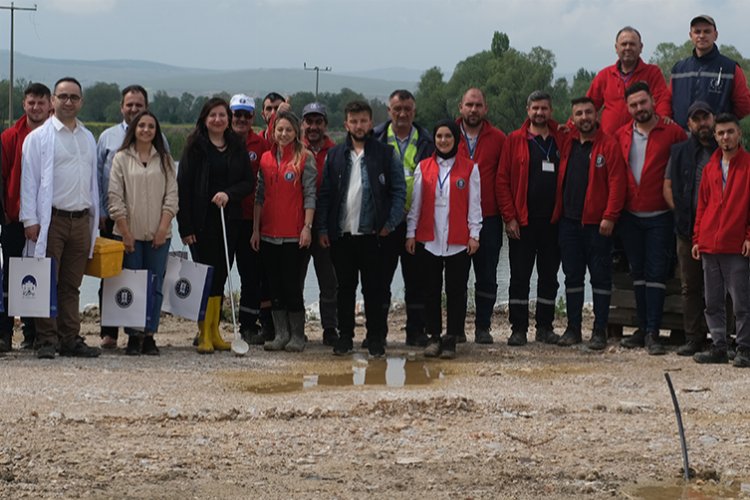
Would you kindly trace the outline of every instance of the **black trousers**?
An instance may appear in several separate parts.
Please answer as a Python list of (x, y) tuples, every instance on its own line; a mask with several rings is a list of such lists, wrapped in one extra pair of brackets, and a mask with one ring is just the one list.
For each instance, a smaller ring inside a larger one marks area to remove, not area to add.
[(307, 262), (308, 249), (300, 249), (298, 242), (287, 242), (280, 244), (274, 244), (261, 240), (260, 247), (261, 260), (268, 274), (271, 295), (272, 309), (277, 310), (284, 310), (294, 312), (304, 310), (303, 290), (299, 278), (302, 264)]
[[(205, 226), (196, 236), (196, 243), (190, 246), (191, 255), (194, 261), (199, 263), (213, 266), (213, 276), (210, 296), (223, 296), (225, 284), (228, 274), (224, 245), (224, 236), (222, 232), (222, 224), (219, 210), (215, 205), (211, 204), (205, 220)], [(228, 249), (228, 254), (230, 259), (229, 266), (232, 267), (240, 220), (226, 219), (226, 234)]]
[(509, 239), (510, 276), (509, 297), (509, 319), (513, 330), (526, 330), (529, 324), (528, 309), (531, 276), (536, 262), (538, 279), (537, 290), (536, 327), (552, 328), (554, 318), (555, 304), (558, 287), (557, 275), (561, 259), (558, 241), (558, 226), (542, 219), (530, 219), (528, 225), (521, 228), (520, 239)]
[(243, 219), (239, 224), (235, 246), (235, 255), (237, 267), (241, 282), (239, 308), (239, 321), (241, 330), (245, 330), (256, 326), (260, 312), (261, 290), (261, 262), (259, 252), (254, 251), (250, 246), (250, 241), (253, 231), (253, 219), (247, 220)]
[(353, 337), (355, 324), (355, 312), (356, 292), (358, 283), (361, 278), (365, 306), (367, 337), (382, 335), (384, 330), (382, 308), (382, 286), (380, 250), (378, 238), (374, 235), (360, 235), (354, 236), (346, 234), (332, 242), (331, 254), (338, 281), (337, 309), (340, 334), (344, 337)]
[(471, 257), (464, 251), (448, 257), (436, 256), (425, 249), (424, 245), (420, 243), (417, 247), (416, 255), (421, 271), (424, 288), (426, 328), (428, 335), (435, 339), (439, 339), (442, 332), (442, 307), (443, 275), (445, 275), (445, 287), (447, 318), (447, 324), (446, 335), (458, 337), (465, 333), (465, 322), (467, 307), (467, 285), (471, 261)]

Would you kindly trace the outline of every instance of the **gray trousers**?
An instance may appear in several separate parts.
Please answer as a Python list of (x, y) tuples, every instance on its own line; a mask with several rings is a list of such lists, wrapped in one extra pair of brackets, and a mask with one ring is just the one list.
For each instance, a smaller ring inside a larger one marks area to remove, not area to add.
[(750, 349), (750, 328), (748, 303), (750, 302), (750, 269), (748, 259), (738, 254), (704, 254), (702, 256), (704, 277), (706, 310), (705, 315), (714, 347), (721, 349), (727, 349), (727, 331), (725, 307), (727, 291), (731, 297), (734, 307), (736, 326), (736, 340), (738, 345), (746, 349)]

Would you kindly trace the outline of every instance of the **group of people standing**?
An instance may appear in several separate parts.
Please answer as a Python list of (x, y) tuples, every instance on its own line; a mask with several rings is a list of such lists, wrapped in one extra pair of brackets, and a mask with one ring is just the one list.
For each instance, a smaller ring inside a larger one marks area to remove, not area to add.
[[(389, 120), (373, 128), (372, 110), (366, 102), (354, 101), (345, 105), (345, 142), (335, 145), (328, 136), (326, 106), (309, 102), (298, 119), (280, 94), (270, 93), (262, 101), (261, 113), (268, 126), (261, 134), (254, 132), (255, 100), (243, 94), (207, 100), (185, 147), (177, 173), (156, 117), (148, 111), (147, 91), (138, 85), (123, 89), (123, 122), (102, 133), (98, 147), (76, 116), (82, 104), (81, 84), (69, 77), (57, 82), (50, 100), (55, 114), (47, 121), (50, 91), (35, 83), (26, 92), (23, 118), (3, 135), (3, 170), (6, 223), (2, 230), (4, 256), (20, 255), (26, 240), (36, 243), (34, 255), (53, 257), (58, 265), (59, 318), (35, 321), (37, 356), (98, 356), (99, 349), (87, 346), (77, 332), (78, 289), (96, 230), (124, 241), (126, 268), (147, 269), (163, 279), (173, 217), (194, 260), (215, 267), (206, 314), (195, 343), (200, 354), (229, 349), (218, 330), (227, 270), (222, 239), (237, 264), (241, 280), (240, 327), (243, 338), (268, 350), (302, 351), (306, 344), (303, 284), (311, 257), (319, 283), (323, 342), (341, 356), (354, 351), (356, 289), (361, 281), (366, 319), (364, 346), (374, 358), (386, 353), (392, 278), (400, 260), (405, 289), (407, 345), (424, 347), (425, 357), (454, 358), (457, 344), (466, 341), (467, 282), (473, 266), (475, 279), (474, 342), (492, 344), (491, 321), (497, 297), (497, 270), (504, 226), (509, 243), (509, 346), (525, 345), (528, 337), (530, 280), (535, 264), (538, 276), (535, 341), (566, 346), (581, 343), (585, 272), (590, 272), (594, 312), (590, 349), (605, 349), (612, 283), (612, 241), (619, 237), (629, 262), (638, 316), (638, 331), (621, 342), (624, 347), (645, 346), (652, 356), (667, 352), (659, 339), (666, 280), (671, 271), (676, 232), (688, 341), (677, 354), (692, 355), (698, 363), (729, 361), (725, 305), (726, 291), (732, 298), (737, 336), (734, 366), (750, 366), (750, 339), (747, 306), (750, 295), (750, 156), (743, 150), (738, 119), (750, 113), (750, 92), (740, 67), (718, 52), (716, 22), (705, 14), (690, 21), (693, 55), (674, 66), (669, 86), (658, 67), (641, 61), (641, 34), (631, 26), (621, 29), (614, 40), (618, 61), (597, 74), (586, 95), (573, 100), (570, 121), (560, 125), (553, 120), (551, 95), (538, 90), (527, 96), (527, 121), (507, 136), (487, 120), (488, 103), (481, 88), (468, 88), (460, 100), (457, 119), (441, 120), (430, 130), (415, 123), (416, 99), (408, 90), (395, 90), (388, 99)], [(159, 329), (157, 313), (144, 330), (128, 330), (127, 354), (159, 354), (152, 335)], [(560, 336), (553, 329), (559, 264), (563, 266), (568, 326)], [(117, 329), (102, 329), (102, 348), (117, 346)], [(0, 350), (11, 349), (5, 318), (0, 324)], [(704, 351), (705, 332), (710, 331), (714, 345)], [(443, 288), (448, 322), (443, 329)], [(25, 329), (25, 345), (35, 332)], [(160, 291), (154, 309), (161, 310)]]

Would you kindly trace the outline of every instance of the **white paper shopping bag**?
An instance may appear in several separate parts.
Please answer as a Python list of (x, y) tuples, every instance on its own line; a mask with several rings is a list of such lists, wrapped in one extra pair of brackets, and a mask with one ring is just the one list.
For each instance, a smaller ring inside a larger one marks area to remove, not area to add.
[(177, 256), (169, 255), (163, 286), (163, 296), (162, 311), (194, 321), (204, 320), (206, 306), (213, 276), (213, 267), (183, 259)]
[(9, 316), (18, 316), (44, 318), (57, 318), (57, 303), (56, 264), (52, 258), (14, 257), (9, 259), (8, 291), (9, 311)]
[(153, 304), (153, 275), (147, 270), (137, 270), (123, 269), (121, 273), (114, 277), (103, 279), (101, 325), (108, 326), (139, 328), (145, 328), (150, 315)]

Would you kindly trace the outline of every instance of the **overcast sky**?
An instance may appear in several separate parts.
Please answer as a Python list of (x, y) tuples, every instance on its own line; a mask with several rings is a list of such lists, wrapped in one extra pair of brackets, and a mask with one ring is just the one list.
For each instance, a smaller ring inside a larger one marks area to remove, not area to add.
[[(686, 41), (691, 17), (704, 13), (715, 17), (719, 32), (719, 43), (735, 45), (745, 57), (750, 55), (750, 38), (747, 34), (750, 6), (748, 0), (557, 0), (300, 0), (37, 0), (38, 12), (16, 12), (15, 50), (33, 56), (72, 59), (142, 59), (180, 66), (215, 69), (298, 68), (303, 64), (327, 66), (341, 72), (389, 67), (424, 69), (437, 65), (449, 73), (463, 58), (489, 47), (494, 30), (508, 33), (512, 46), (525, 52), (535, 45), (553, 50), (557, 59), (556, 74), (574, 73), (579, 67), (596, 70), (614, 61), (613, 41), (615, 32), (624, 25), (633, 25), (641, 31), (645, 44), (644, 57), (647, 61), (656, 45), (664, 41), (680, 44)], [(0, 48), (8, 49), (9, 11), (0, 11)], [(7, 79), (8, 61), (0, 61), (0, 76)], [(33, 0), (16, 0), (16, 6), (33, 6)], [(0, 5), (10, 5), (10, 0), (0, 0)]]

